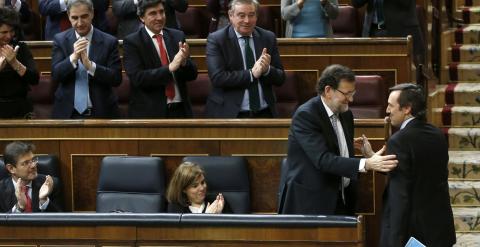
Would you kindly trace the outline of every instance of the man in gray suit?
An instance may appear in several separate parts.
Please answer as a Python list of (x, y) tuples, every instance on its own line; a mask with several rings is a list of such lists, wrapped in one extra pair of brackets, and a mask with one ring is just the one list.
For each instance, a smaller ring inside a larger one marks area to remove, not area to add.
[(271, 85), (280, 86), (285, 82), (285, 74), (280, 59), (275, 35), (269, 31), (256, 26), (257, 16), (259, 3), (255, 0), (233, 0), (230, 5), (229, 13), (230, 25), (216, 31), (208, 36), (206, 49), (208, 72), (213, 87), (207, 100), (206, 111), (207, 116), (217, 118), (262, 118), (275, 117), (277, 113), (275, 107), (275, 97)]
[(405, 37), (408, 35), (412, 35), (414, 48), (414, 61), (416, 65), (421, 64), (425, 64), (426, 51), (424, 42), (416, 12), (416, 0), (352, 0), (352, 5), (356, 8), (360, 8), (367, 4), (363, 28), (362, 36), (367, 37)]

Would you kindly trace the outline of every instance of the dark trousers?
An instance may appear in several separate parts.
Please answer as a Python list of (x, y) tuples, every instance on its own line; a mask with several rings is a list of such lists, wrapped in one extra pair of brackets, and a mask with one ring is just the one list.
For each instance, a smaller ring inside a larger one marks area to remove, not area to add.
[(241, 111), (237, 116), (237, 118), (273, 118), (273, 115), (269, 108), (268, 107), (264, 109), (256, 112), (252, 111)]

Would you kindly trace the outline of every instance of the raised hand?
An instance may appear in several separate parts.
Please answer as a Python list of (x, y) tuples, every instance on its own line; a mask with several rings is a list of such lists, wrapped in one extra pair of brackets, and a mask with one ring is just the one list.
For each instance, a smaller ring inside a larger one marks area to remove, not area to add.
[(19, 48), (17, 46), (14, 48), (11, 46), (7, 44), (0, 47), (0, 56), (5, 58), (6, 61), (11, 64), (13, 62), (16, 60), (16, 56)]
[(189, 51), (189, 46), (187, 43), (183, 42), (179, 42), (179, 50), (172, 61), (171, 61), (169, 65), (169, 69), (172, 73), (173, 72), (179, 69), (180, 66), (185, 65), (190, 54)]
[(47, 175), (45, 181), (41, 187), (39, 191), (39, 197), (40, 203), (42, 203), (46, 201), (48, 196), (50, 195), (53, 190), (54, 185), (53, 184), (53, 180), (51, 176), (49, 175)]
[(73, 44), (73, 52), (70, 57), (72, 61), (76, 63), (80, 57), (81, 57), (83, 52), (87, 53), (88, 40), (86, 39), (87, 38), (81, 37)]
[(20, 178), (18, 178), (16, 184), (15, 195), (17, 199), (17, 207), (19, 207), (21, 209), (25, 209), (26, 203), (26, 194), (25, 196), (26, 183)]
[(217, 214), (218, 214), (222, 213), (224, 205), (224, 199), (222, 193), (218, 194), (215, 201), (210, 204), (210, 203), (207, 204), (206, 213)]
[(252, 69), (252, 73), (255, 78), (260, 78), (262, 75), (263, 74), (267, 72), (270, 65), (271, 60), (271, 56), (267, 53), (267, 49), (265, 48), (263, 48), (262, 53), (260, 57), (255, 63)]
[(396, 160), (396, 155), (388, 155), (382, 156), (386, 149), (385, 145), (371, 157), (366, 160), (365, 167), (366, 171), (371, 170), (382, 172), (388, 172), (392, 170), (397, 166), (398, 162), (398, 160)]
[(369, 158), (374, 155), (370, 142), (369, 142), (367, 137), (364, 135), (360, 136), (362, 137), (354, 138), (354, 144), (355, 148), (361, 151), (363, 156)]

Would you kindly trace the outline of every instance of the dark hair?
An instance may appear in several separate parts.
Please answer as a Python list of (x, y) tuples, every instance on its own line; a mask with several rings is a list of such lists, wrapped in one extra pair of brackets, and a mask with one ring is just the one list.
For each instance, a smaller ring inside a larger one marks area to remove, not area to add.
[(167, 191), (166, 196), (168, 203), (175, 203), (180, 205), (184, 207), (188, 206), (190, 204), (186, 194), (183, 191), (193, 184), (200, 175), (204, 175), (204, 172), (201, 167), (197, 164), (190, 162), (183, 162), (175, 171), (171, 178)]
[(2, 7), (4, 8), (0, 8), (0, 26), (4, 24), (14, 28), (14, 29), (18, 29), (20, 26), (20, 19), (18, 14), (17, 13), (17, 12), (10, 8)]
[(140, 0), (138, 1), (137, 10), (137, 14), (139, 17), (143, 17), (147, 9), (152, 7), (156, 6), (161, 3), (165, 8), (165, 4), (164, 0)]
[(24, 155), (34, 151), (36, 147), (32, 144), (19, 141), (15, 141), (10, 143), (5, 147), (3, 156), (5, 167), (8, 163), (15, 167), (17, 163), (19, 158)]
[(258, 9), (260, 4), (259, 3), (257, 0), (231, 0), (229, 4), (229, 14), (234, 11), (234, 7), (237, 5), (243, 5), (241, 4), (248, 5), (252, 4), (254, 5), (256, 14), (258, 15)]
[(330, 86), (334, 89), (337, 89), (341, 80), (346, 80), (350, 82), (355, 82), (355, 75), (351, 69), (345, 66), (337, 64), (333, 64), (325, 68), (317, 82), (316, 90), (319, 95), (324, 92), (326, 86)]
[(409, 106), (411, 107), (411, 114), (417, 119), (425, 121), (426, 119), (426, 103), (424, 91), (421, 86), (413, 83), (403, 83), (394, 86), (389, 89), (390, 92), (397, 91), (401, 91), (398, 98), (398, 102), (401, 108)]
[(70, 13), (70, 9), (74, 6), (83, 5), (87, 6), (88, 10), (93, 13), (94, 9), (93, 4), (91, 0), (69, 0), (67, 6), (67, 11), (68, 15)]

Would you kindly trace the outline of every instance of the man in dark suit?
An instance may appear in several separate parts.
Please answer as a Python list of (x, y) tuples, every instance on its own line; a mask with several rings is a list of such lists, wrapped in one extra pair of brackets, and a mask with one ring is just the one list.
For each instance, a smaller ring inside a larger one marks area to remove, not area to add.
[(363, 27), (362, 36), (365, 37), (405, 37), (408, 35), (412, 35), (413, 39), (414, 53), (414, 61), (416, 65), (421, 64), (425, 64), (426, 50), (424, 41), (417, 16), (415, 0), (351, 0), (352, 4), (356, 8), (360, 8), (367, 4)]
[(58, 212), (62, 210), (60, 206), (60, 195), (58, 187), (58, 181), (49, 176), (39, 175), (37, 172), (37, 165), (38, 159), (33, 155), (34, 145), (21, 142), (12, 142), (5, 147), (4, 155), (3, 155), (5, 167), (11, 176), (5, 178), (0, 181), (0, 212), (5, 213), (18, 213), (41, 212), (45, 211), (50, 212)]
[(400, 129), (391, 136), (387, 143), (387, 153), (394, 154), (398, 157), (398, 167), (388, 174), (388, 182), (383, 195), (383, 211), (381, 241), (379, 246), (390, 247), (404, 246), (410, 237), (414, 237), (427, 246), (452, 246), (456, 241), (455, 232), (449, 194), (448, 177), (448, 144), (442, 131), (426, 122), (426, 104), (423, 91), (420, 86), (413, 84), (400, 84), (391, 88), (386, 111), (392, 125)]
[(207, 100), (206, 111), (207, 116), (218, 118), (263, 118), (276, 116), (276, 99), (271, 85), (280, 86), (285, 82), (285, 74), (280, 59), (275, 35), (269, 31), (256, 26), (259, 3), (255, 0), (234, 0), (230, 2), (229, 17), (231, 24), (209, 35), (207, 39), (206, 55), (209, 76), (213, 86)]
[[(122, 39), (127, 35), (137, 31), (143, 26), (139, 19), (137, 15), (137, 6), (140, 0), (112, 0), (112, 10), (118, 20), (117, 38)], [(188, 0), (166, 0), (164, 6), (165, 10), (166, 20), (165, 27), (171, 28), (180, 29), (178, 24), (175, 12), (185, 13), (188, 8)]]
[(118, 42), (116, 38), (97, 29), (91, 25), (94, 13), (93, 6), (90, 0), (70, 0), (67, 9), (72, 28), (56, 35), (53, 40), (52, 57), (52, 81), (58, 85), (55, 95), (52, 117), (57, 119), (80, 118), (115, 118), (119, 116), (117, 98), (112, 88), (118, 86), (122, 82), (121, 63), (118, 51)]
[(197, 67), (190, 58), (189, 46), (185, 41), (185, 37), (183, 32), (175, 29), (165, 28), (166, 21), (164, 4), (163, 0), (143, 0), (138, 3), (138, 14), (145, 27), (125, 37), (124, 42), (124, 66), (131, 83), (130, 91), (129, 114), (130, 118), (184, 118), (192, 116), (191, 102), (188, 96), (186, 82), (197, 79)]
[(318, 96), (311, 99), (297, 109), (293, 117), (288, 139), (288, 154), (287, 158), (288, 166), (285, 183), (281, 188), (279, 213), (288, 214), (331, 214), (354, 215), (356, 187), (355, 182), (359, 172), (365, 172), (371, 170), (386, 172), (394, 168), (397, 163), (394, 155), (380, 156), (385, 151), (385, 147), (375, 153), (365, 147), (369, 142), (362, 143), (364, 138), (357, 138), (356, 142), (363, 145), (362, 151), (369, 150), (365, 155), (370, 158), (366, 159), (354, 158), (354, 126), (352, 112), (347, 108), (355, 93), (355, 77), (353, 72), (347, 67), (340, 65), (331, 65), (324, 70), (317, 84)]

